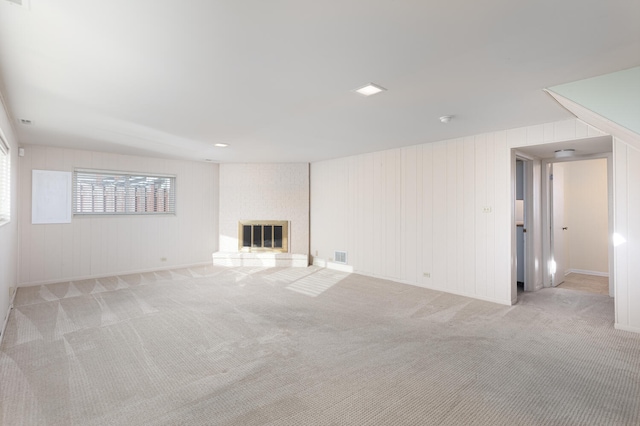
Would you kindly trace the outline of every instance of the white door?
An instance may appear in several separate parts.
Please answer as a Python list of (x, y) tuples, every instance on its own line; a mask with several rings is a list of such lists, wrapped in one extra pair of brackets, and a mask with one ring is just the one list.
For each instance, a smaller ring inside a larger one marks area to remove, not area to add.
[(568, 229), (564, 221), (564, 169), (562, 163), (556, 163), (552, 165), (551, 193), (552, 191), (551, 204), (551, 246), (552, 264), (556, 266), (551, 268), (552, 276), (552, 285), (556, 286), (560, 284), (564, 281), (566, 269), (566, 262), (564, 234)]

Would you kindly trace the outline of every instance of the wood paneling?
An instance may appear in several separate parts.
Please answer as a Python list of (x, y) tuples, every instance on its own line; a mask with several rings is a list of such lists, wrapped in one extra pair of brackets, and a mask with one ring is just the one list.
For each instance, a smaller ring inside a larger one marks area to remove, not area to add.
[[(202, 263), (210, 261), (212, 252), (217, 251), (217, 165), (213, 164), (132, 156), (35, 146), (26, 146), (26, 156), (20, 159), (20, 227), (20, 259), (18, 279), (21, 285), (60, 281)], [(74, 216), (70, 224), (31, 225), (31, 170), (36, 169), (71, 171), (75, 168), (87, 168), (170, 174), (177, 175), (177, 215), (107, 216)]]
[[(349, 251), (349, 262), (356, 272), (509, 304), (515, 300), (515, 290), (511, 282), (511, 148), (560, 141), (590, 134), (588, 127), (576, 119), (385, 151), (342, 159), (313, 163), (311, 167), (311, 253), (330, 260), (334, 250)], [(347, 182), (336, 181), (335, 176), (342, 176)]]
[(640, 307), (637, 305), (640, 300), (640, 197), (640, 151), (630, 146), (627, 151), (628, 175), (627, 196), (628, 194), (627, 210), (628, 214), (627, 223), (627, 246), (629, 263), (628, 264), (628, 277), (632, 278), (628, 281), (628, 295), (629, 317), (628, 324), (640, 332)]
[(640, 332), (640, 308), (638, 304), (640, 300), (640, 247), (640, 151), (634, 147), (614, 137), (614, 185), (615, 215), (614, 232), (624, 238), (624, 242), (614, 248), (614, 264), (616, 311), (616, 327), (632, 331)]

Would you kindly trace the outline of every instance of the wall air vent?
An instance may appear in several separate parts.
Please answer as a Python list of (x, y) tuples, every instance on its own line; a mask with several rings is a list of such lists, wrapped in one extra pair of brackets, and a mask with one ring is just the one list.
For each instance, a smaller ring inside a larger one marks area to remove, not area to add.
[(347, 253), (343, 251), (335, 251), (334, 254), (334, 260), (336, 263), (347, 264)]

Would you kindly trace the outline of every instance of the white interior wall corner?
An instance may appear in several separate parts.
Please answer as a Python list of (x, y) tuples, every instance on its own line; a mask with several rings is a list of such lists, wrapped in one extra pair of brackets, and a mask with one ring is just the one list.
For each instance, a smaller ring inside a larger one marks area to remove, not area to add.
[(219, 212), (219, 239), (221, 252), (238, 252), (238, 222), (244, 220), (290, 220), (289, 252), (296, 254), (309, 254), (309, 163), (225, 163), (220, 165)]
[(18, 228), (18, 166), (20, 157), (18, 155), (18, 140), (14, 132), (13, 123), (7, 112), (4, 100), (0, 92), (0, 128), (9, 147), (11, 173), (10, 171), (10, 209), (11, 221), (0, 226), (0, 326), (1, 328), (8, 313), (12, 298), (9, 291), (9, 287), (16, 287), (18, 282), (18, 251), (19, 247)]

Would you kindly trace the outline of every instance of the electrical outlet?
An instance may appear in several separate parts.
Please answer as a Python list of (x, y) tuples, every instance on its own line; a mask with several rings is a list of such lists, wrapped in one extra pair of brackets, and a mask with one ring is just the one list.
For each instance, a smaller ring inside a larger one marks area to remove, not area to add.
[(492, 207), (490, 206), (485, 206), (483, 209), (483, 213), (491, 213), (492, 211)]
[(424, 277), (428, 278), (432, 277), (431, 276), (430, 272), (424, 272), (423, 275)]

